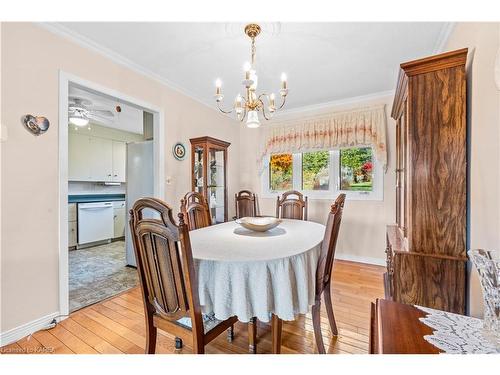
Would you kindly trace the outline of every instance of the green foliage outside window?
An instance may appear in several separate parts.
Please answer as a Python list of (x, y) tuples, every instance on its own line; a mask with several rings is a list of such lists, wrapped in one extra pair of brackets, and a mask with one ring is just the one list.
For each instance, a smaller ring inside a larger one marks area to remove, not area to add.
[(373, 174), (372, 149), (369, 147), (345, 149), (340, 151), (340, 166), (341, 190), (368, 191), (372, 191), (373, 185)]
[(317, 152), (302, 153), (302, 190), (329, 190), (329, 151), (321, 151)]

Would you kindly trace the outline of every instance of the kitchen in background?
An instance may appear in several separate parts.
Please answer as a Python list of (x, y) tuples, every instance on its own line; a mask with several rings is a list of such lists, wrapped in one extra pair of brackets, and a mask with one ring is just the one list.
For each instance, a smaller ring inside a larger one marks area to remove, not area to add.
[(71, 312), (110, 297), (138, 285), (138, 279), (134, 254), (128, 231), (127, 211), (138, 197), (153, 195), (153, 115), (137, 107), (119, 102), (113, 98), (78, 87), (70, 87), (69, 96), (68, 168), (69, 250), (69, 304)]

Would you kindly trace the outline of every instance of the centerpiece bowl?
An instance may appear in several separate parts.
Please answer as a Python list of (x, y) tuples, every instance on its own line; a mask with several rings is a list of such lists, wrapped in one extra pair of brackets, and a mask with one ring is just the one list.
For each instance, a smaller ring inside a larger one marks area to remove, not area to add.
[(244, 217), (236, 220), (236, 223), (249, 230), (261, 232), (265, 232), (278, 226), (283, 220), (273, 217), (261, 216), (263, 217)]

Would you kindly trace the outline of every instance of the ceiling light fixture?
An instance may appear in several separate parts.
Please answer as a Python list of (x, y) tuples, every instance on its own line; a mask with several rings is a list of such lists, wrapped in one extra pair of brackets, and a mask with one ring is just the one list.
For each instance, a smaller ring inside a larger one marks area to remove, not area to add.
[(83, 115), (77, 112), (73, 113), (75, 114), (70, 115), (69, 120), (70, 123), (77, 126), (82, 127), (88, 125), (89, 121), (90, 120)]
[[(258, 114), (260, 110), (264, 119), (269, 120), (277, 109), (283, 108), (285, 104), (288, 92), (286, 75), (282, 72), (281, 79), (281, 90), (280, 88), (281, 105), (277, 108), (275, 102), (275, 93), (270, 94), (264, 93), (257, 96), (256, 91), (257, 90), (258, 78), (255, 66), (255, 57), (256, 53), (255, 38), (261, 33), (261, 27), (257, 24), (248, 24), (244, 30), (246, 35), (251, 38), (251, 63), (245, 63), (244, 68), (245, 74), (245, 78), (242, 83), (245, 88), (246, 95), (244, 98), (239, 93), (236, 98), (232, 109), (227, 111), (221, 108), (220, 104), (224, 96), (222, 93), (222, 83), (220, 79), (216, 79), (216, 90), (215, 99), (219, 110), (223, 113), (228, 114), (235, 111), (238, 119), (243, 122), (246, 118), (246, 125), (250, 128), (258, 128), (260, 123)], [(263, 102), (265, 98), (267, 103)]]

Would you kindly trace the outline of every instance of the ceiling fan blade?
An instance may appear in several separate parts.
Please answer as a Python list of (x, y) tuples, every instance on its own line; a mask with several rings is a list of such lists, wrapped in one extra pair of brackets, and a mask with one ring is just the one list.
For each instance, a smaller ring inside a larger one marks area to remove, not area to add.
[(109, 124), (114, 122), (114, 119), (109, 117), (101, 116), (97, 114), (90, 112), (86, 117), (92, 120), (94, 120), (100, 122)]
[(114, 117), (114, 113), (109, 110), (94, 109), (90, 109), (90, 113), (95, 115), (105, 117), (112, 118)]

